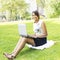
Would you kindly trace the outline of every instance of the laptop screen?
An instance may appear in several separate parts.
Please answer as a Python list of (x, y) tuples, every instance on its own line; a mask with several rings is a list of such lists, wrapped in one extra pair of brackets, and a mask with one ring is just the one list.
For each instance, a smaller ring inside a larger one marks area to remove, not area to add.
[(19, 35), (23, 35), (27, 36), (26, 25), (27, 24), (18, 24), (18, 27)]

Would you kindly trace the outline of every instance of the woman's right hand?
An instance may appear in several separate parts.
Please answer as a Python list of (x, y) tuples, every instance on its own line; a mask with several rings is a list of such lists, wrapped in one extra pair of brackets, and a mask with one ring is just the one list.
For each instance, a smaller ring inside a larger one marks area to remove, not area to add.
[(37, 38), (38, 37), (34, 34), (35, 35), (27, 35), (33, 38)]

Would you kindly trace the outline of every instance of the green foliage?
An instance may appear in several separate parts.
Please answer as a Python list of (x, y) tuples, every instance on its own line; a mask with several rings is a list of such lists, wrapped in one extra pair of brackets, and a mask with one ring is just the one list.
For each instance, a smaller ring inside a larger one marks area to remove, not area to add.
[(55, 18), (60, 16), (60, 0), (36, 0), (39, 7), (42, 7), (46, 9), (44, 9), (46, 14), (44, 14), (48, 17), (50, 17)]
[(36, 0), (36, 1), (38, 5), (39, 6), (44, 8), (45, 6), (45, 0)]
[(60, 0), (46, 0), (46, 4), (45, 9), (47, 16), (50, 17), (55, 18), (60, 16)]
[(5, 11), (9, 12), (10, 20), (16, 20), (17, 15), (22, 16), (26, 11), (27, 5), (24, 0), (5, 0), (3, 1), (1, 0), (1, 4), (2, 6), (1, 11), (3, 12), (7, 12)]
[(51, 4), (51, 6), (54, 11), (54, 13), (50, 16), (53, 17), (58, 17), (60, 14), (60, 0), (59, 2), (55, 1), (54, 0)]
[(27, 20), (31, 20), (31, 16), (29, 12), (25, 12), (23, 15), (23, 18)]

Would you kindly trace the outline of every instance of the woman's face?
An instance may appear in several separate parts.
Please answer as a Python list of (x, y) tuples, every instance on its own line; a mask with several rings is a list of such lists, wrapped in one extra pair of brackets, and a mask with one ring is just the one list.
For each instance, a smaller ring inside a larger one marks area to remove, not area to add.
[(38, 21), (39, 19), (37, 15), (34, 14), (36, 13), (32, 13), (32, 18), (34, 21)]

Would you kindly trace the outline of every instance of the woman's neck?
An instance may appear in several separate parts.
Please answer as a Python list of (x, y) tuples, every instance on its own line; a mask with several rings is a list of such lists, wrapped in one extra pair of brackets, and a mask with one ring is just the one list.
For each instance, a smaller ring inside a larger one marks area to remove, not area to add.
[(34, 23), (38, 23), (39, 20), (35, 20), (37, 21), (34, 21)]

